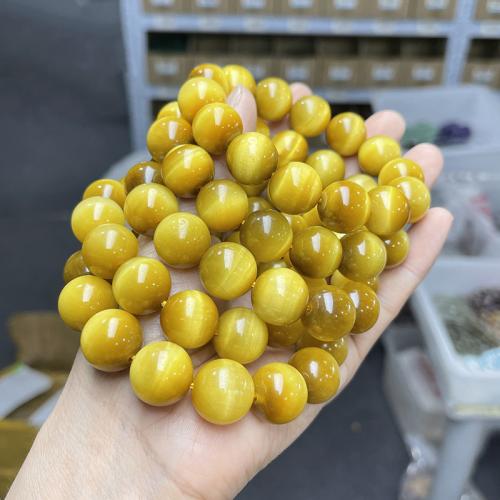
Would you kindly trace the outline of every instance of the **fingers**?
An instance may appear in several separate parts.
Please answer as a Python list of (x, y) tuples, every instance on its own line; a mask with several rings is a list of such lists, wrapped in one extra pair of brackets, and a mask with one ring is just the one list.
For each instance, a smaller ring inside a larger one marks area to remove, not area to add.
[(409, 150), (404, 156), (414, 161), (420, 165), (424, 171), (425, 181), (428, 187), (432, 187), (439, 176), (442, 170), (444, 163), (443, 155), (438, 147), (432, 144), (422, 143)]
[(256, 130), (257, 110), (255, 99), (252, 93), (246, 88), (240, 85), (239, 85), (230, 93), (227, 99), (227, 103), (233, 107), (237, 111), (241, 118), (243, 125), (243, 132), (250, 132)]

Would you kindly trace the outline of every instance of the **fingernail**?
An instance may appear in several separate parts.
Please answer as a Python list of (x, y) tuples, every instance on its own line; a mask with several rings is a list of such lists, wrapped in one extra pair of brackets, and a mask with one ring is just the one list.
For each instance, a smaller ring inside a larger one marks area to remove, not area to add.
[(227, 99), (227, 103), (233, 107), (237, 106), (241, 101), (243, 96), (243, 87), (240, 85), (236, 86), (229, 95)]

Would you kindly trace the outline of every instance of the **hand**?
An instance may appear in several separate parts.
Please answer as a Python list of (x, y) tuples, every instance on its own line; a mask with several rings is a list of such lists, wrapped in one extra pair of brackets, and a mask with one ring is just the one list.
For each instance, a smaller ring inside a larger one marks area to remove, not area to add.
[[(77, 357), (65, 389), (55, 410), (40, 432), (31, 452), (9, 494), (9, 498), (47, 497), (124, 498), (233, 498), (249, 480), (295, 440), (317, 416), (323, 405), (308, 405), (300, 417), (286, 425), (273, 425), (253, 411), (237, 423), (224, 428), (203, 421), (192, 407), (189, 396), (171, 407), (153, 408), (141, 403), (133, 394), (128, 379), (128, 373), (102, 374), (88, 365), (80, 353)], [(444, 209), (434, 208), (410, 230), (411, 249), (408, 258), (400, 267), (384, 272), (380, 280), (379, 295), (381, 306), (380, 318), (374, 328), (363, 334), (350, 336), (348, 357), (341, 367), (341, 391), (346, 387), (370, 349), (400, 310), (414, 289), (424, 277), (441, 250), (452, 222), (452, 216)], [(443, 165), (442, 155), (434, 145), (422, 144), (411, 149), (406, 155), (423, 167), (427, 184), (431, 187), (439, 175)], [(373, 114), (366, 122), (368, 135), (384, 134), (400, 140), (405, 127), (402, 117), (390, 110)], [(255, 129), (256, 108), (253, 96), (240, 87), (227, 99), (241, 115), (246, 132)], [(202, 289), (197, 269), (184, 271), (172, 270), (172, 294), (185, 289)], [(157, 314), (142, 319), (145, 342), (164, 338)], [(291, 351), (272, 349), (248, 367), (252, 373), (259, 366), (273, 360), (287, 361)], [(193, 354), (193, 363), (197, 367), (215, 354), (210, 346)], [(158, 258), (150, 239), (141, 236), (141, 254)], [(311, 92), (303, 84), (292, 84), (294, 100)], [(230, 177), (223, 160), (218, 158), (216, 165), (216, 177)], [(221, 304), (222, 309), (236, 305), (250, 305), (248, 295), (227, 304)], [(357, 170), (355, 158), (347, 159), (348, 176)], [(194, 202), (183, 201), (180, 209), (194, 212)], [(286, 127), (286, 121), (274, 125), (274, 130)]]

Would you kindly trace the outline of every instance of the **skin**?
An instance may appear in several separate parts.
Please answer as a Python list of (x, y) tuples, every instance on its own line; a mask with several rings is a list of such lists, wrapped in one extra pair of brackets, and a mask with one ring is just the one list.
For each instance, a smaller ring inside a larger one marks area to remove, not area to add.
[[(54, 498), (233, 498), (251, 478), (290, 445), (309, 426), (324, 405), (307, 405), (305, 411), (293, 422), (280, 426), (269, 423), (258, 413), (252, 411), (238, 423), (225, 427), (218, 427), (203, 421), (195, 412), (188, 397), (172, 407), (158, 409), (145, 405), (136, 399), (130, 387), (127, 373), (103, 374), (90, 367), (79, 353), (59, 402), (38, 436), (9, 494), (8, 499)], [(452, 215), (442, 208), (432, 208), (424, 218), (410, 230), (411, 249), (407, 259), (400, 267), (384, 272), (380, 280), (379, 296), (381, 307), (379, 320), (373, 328), (362, 335), (350, 336), (348, 357), (341, 367), (341, 385), (338, 394), (347, 386), (371, 348), (402, 307), (419, 282), (423, 279), (441, 250), (452, 222)], [(442, 170), (443, 158), (438, 149), (431, 144), (421, 144), (408, 152), (407, 156), (422, 165), (428, 187), (432, 186)], [(383, 110), (369, 118), (366, 123), (368, 135), (384, 134), (400, 140), (406, 125), (400, 114)], [(228, 99), (241, 115), (246, 131), (254, 130), (256, 117), (255, 104), (251, 93), (238, 87)], [(184, 289), (202, 287), (195, 269), (172, 271), (172, 294)], [(146, 343), (163, 338), (157, 315), (141, 318)], [(247, 367), (253, 372), (260, 366), (271, 361), (288, 361), (291, 351), (274, 349)], [(203, 348), (192, 357), (195, 368), (215, 355), (212, 348)], [(218, 304), (221, 310), (239, 305), (251, 308), (248, 294), (230, 303)], [(141, 236), (141, 255), (156, 256), (151, 240)], [(292, 84), (294, 101), (311, 92), (304, 84)], [(219, 157), (216, 161), (216, 177), (230, 177), (223, 162)], [(346, 176), (358, 172), (354, 158), (348, 158)], [(193, 202), (183, 200), (180, 210), (194, 211)], [(283, 123), (274, 125), (274, 131), (282, 129)]]

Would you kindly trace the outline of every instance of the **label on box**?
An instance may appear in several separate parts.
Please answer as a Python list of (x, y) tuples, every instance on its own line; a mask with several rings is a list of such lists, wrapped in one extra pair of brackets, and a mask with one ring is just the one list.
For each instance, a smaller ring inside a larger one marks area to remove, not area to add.
[(382, 66), (376, 66), (372, 68), (372, 72), (371, 76), (373, 81), (382, 81), (386, 82), (394, 80), (395, 76), (395, 70), (393, 66), (386, 66), (380, 65)]
[(472, 70), (471, 75), (471, 80), (474, 82), (484, 84), (490, 84), (494, 81), (496, 74), (494, 70), (487, 68), (477, 68)]
[(438, 11), (444, 10), (448, 7), (449, 3), (449, 0), (425, 0), (425, 7), (427, 10), (431, 10)]
[(308, 9), (314, 6), (314, 0), (288, 0), (289, 7), (290, 7), (294, 9)]
[(201, 8), (206, 8), (211, 9), (218, 8), (220, 5), (220, 0), (196, 0), (196, 5)]
[(177, 0), (149, 0), (150, 4), (154, 7), (172, 7), (175, 5), (176, 1)]
[(310, 24), (307, 18), (292, 18), (287, 20), (287, 31), (292, 32), (308, 32), (309, 30)]
[(173, 60), (169, 61), (163, 60), (165, 61), (156, 61), (154, 65), (155, 71), (158, 75), (165, 76), (173, 76), (178, 75), (180, 71), (178, 62)]
[(344, 10), (348, 11), (355, 10), (358, 6), (358, 0), (333, 0), (334, 7), (338, 10)]
[(245, 9), (252, 10), (260, 10), (265, 8), (267, 3), (267, 0), (240, 0), (241, 7)]
[(296, 80), (301, 81), (310, 79), (310, 67), (305, 65), (303, 66), (298, 65), (294, 66), (290, 66), (286, 68), (286, 79), (290, 81), (294, 81)]
[(412, 80), (419, 82), (432, 82), (435, 78), (436, 72), (434, 66), (424, 65), (413, 65), (411, 72), (411, 76)]
[(400, 0), (378, 0), (378, 9), (382, 11), (396, 11), (400, 9), (402, 5), (402, 1)]
[(500, 14), (500, 0), (488, 0), (486, 5), (486, 9), (489, 14)]
[(328, 69), (328, 78), (330, 81), (341, 82), (347, 82), (353, 80), (353, 69), (349, 66), (330, 66)]

